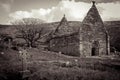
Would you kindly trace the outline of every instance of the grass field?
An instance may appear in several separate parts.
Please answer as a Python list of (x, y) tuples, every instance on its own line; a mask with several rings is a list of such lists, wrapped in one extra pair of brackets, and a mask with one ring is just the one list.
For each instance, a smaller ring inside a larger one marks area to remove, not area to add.
[[(31, 74), (29, 75), (29, 79), (27, 80), (120, 80), (120, 60), (119, 58), (103, 57), (83, 57), (85, 58), (67, 56), (65, 55), (52, 52), (46, 51), (41, 51), (37, 49), (30, 49), (32, 50), (28, 50), (29, 55), (27, 64), (28, 68), (29, 71), (30, 69)], [(19, 61), (18, 56), (18, 52), (10, 50), (5, 52), (7, 53), (2, 57), (0, 59), (1, 59), (0, 64), (0, 80), (21, 80), (19, 75), (19, 71), (23, 70), (22, 69), (21, 61)], [(8, 55), (7, 56), (7, 57), (4, 56)]]

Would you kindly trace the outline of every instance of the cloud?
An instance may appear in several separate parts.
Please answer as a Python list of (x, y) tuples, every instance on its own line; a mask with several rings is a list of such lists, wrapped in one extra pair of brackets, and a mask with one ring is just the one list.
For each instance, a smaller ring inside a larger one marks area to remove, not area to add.
[(49, 15), (50, 15), (51, 9), (46, 9), (40, 8), (42, 9), (34, 9), (29, 12), (27, 11), (17, 11), (13, 13), (9, 14), (10, 19), (14, 20), (18, 19), (27, 18), (39, 18), (45, 21), (48, 21), (50, 19), (46, 17)]
[(101, 15), (104, 20), (120, 20), (120, 12), (119, 7), (120, 9), (120, 3), (118, 2), (114, 3), (104, 3), (98, 4), (99, 8), (100, 6), (99, 11), (101, 7), (103, 10), (101, 11)]
[[(120, 0), (93, 0), (96, 1), (96, 3), (111, 3), (116, 2), (120, 2)], [(90, 3), (92, 0), (76, 0), (74, 1), (81, 2), (86, 2)]]
[(48, 9), (42, 9), (44, 8), (37, 9), (33, 9), (30, 11), (17, 11), (13, 13), (12, 13), (8, 16), (13, 19), (20, 19), (25, 17), (26, 18), (32, 17), (35, 18), (39, 18), (44, 20), (48, 22), (60, 21), (60, 20), (63, 16), (65, 13), (69, 21), (70, 20), (82, 20), (85, 15), (85, 12), (86, 14), (88, 10), (91, 5), (87, 3), (79, 2), (71, 1), (67, 0), (63, 0), (61, 1), (60, 1), (58, 5)]
[[(41, 8), (39, 9), (33, 9), (30, 11), (17, 11), (13, 13), (12, 13), (8, 16), (12, 19), (30, 18), (39, 18), (45, 21), (50, 22), (60, 21), (64, 14), (66, 14), (68, 20), (73, 21), (82, 21), (84, 18), (86, 14), (90, 8), (92, 4), (91, 3), (79, 2), (75, 2), (75, 0), (63, 0), (61, 1), (60, 1), (58, 5), (48, 9)], [(114, 3), (99, 3), (97, 4), (98, 10), (99, 10), (101, 15), (104, 21), (105, 20), (116, 20), (120, 19), (120, 10), (119, 12), (120, 3), (118, 2)]]

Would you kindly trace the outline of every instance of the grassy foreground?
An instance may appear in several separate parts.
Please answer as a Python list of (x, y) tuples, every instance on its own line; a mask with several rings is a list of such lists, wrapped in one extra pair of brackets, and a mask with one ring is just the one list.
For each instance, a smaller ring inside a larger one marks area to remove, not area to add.
[[(120, 80), (120, 60), (115, 58), (116, 59), (107, 58), (103, 57), (105, 58), (87, 57), (89, 58), (72, 57), (61, 54), (56, 53), (47, 51), (40, 51), (37, 49), (32, 49), (27, 52), (31, 55), (28, 58), (28, 63), (27, 61), (28, 67), (28, 71), (29, 69), (31, 73), (29, 76), (28, 80)], [(21, 61), (19, 61), (18, 52), (10, 50), (8, 51), (6, 51), (6, 53), (4, 56), (0, 57), (1, 61), (0, 62), (0, 80), (22, 80), (20, 74), (19, 76), (19, 71), (23, 70), (22, 69)]]

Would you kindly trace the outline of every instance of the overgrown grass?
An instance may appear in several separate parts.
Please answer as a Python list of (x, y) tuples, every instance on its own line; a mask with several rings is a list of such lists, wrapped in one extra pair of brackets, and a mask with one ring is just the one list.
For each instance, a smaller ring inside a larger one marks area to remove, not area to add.
[[(78, 59), (78, 62), (75, 62), (74, 59), (69, 61), (61, 61), (61, 60), (51, 62), (47, 61), (43, 62), (37, 62), (33, 64), (33, 63), (30, 65), (28, 66), (32, 66), (28, 69), (33, 72), (32, 73), (32, 74), (29, 79), (30, 80), (120, 80), (120, 76), (119, 72), (120, 73), (119, 69), (116, 69), (114, 65), (110, 64), (109, 63), (110, 59), (109, 61), (97, 59), (91, 59), (86, 58), (82, 59)], [(68, 64), (67, 62), (68, 62), (70, 63)], [(113, 60), (112, 62), (114, 62)]]
[(114, 72), (112, 73), (111, 73), (107, 71), (92, 70), (90, 69), (79, 68), (75, 67), (69, 68), (53, 67), (55, 68), (41, 69), (37, 72), (36, 72), (32, 75), (31, 76), (29, 79), (30, 80), (118, 80), (120, 79), (120, 75), (119, 74)]
[[(120, 80), (120, 68), (119, 70), (120, 64), (120, 60), (116, 59), (111, 60), (113, 59), (91, 58), (85, 58), (73, 57), (67, 56), (60, 54), (53, 53), (42, 51), (44, 52), (40, 52), (39, 50), (35, 50), (30, 51), (33, 56), (33, 57), (29, 59), (28, 64), (28, 70), (30, 70), (31, 74), (29, 77), (29, 80)], [(16, 55), (11, 55), (14, 53), (10, 53), (11, 57), (8, 56), (7, 59), (6, 58), (4, 62), (0, 61), (0, 80), (20, 80), (21, 78), (19, 74), (19, 71), (23, 70), (21, 69), (22, 65), (21, 66), (21, 61), (19, 61), (17, 54), (15, 59), (14, 56)], [(5, 79), (2, 79), (3, 78)]]

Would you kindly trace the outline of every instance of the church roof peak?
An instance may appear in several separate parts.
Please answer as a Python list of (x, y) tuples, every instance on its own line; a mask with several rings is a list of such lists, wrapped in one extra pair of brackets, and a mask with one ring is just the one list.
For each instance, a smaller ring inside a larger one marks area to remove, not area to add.
[(61, 25), (63, 22), (67, 22), (67, 17), (66, 19), (65, 13), (60, 23)]
[(95, 4), (95, 1), (92, 1), (93, 5), (92, 6), (89, 10), (86, 16), (82, 22), (82, 24), (84, 27), (88, 27), (94, 29), (92, 28), (99, 30), (99, 31), (103, 31), (106, 32), (104, 26), (102, 19), (97, 8)]
[(71, 34), (73, 31), (71, 27), (70, 27), (65, 15), (65, 13), (62, 19), (58, 25), (54, 32), (54, 33), (56, 36), (60, 35), (58, 36), (62, 35)]
[(92, 6), (88, 12), (86, 16), (83, 21), (84, 23), (88, 22), (87, 23), (91, 22), (93, 24), (99, 21), (102, 22), (102, 20), (98, 10), (95, 4), (95, 1), (92, 1), (93, 5)]
[(92, 1), (92, 2), (94, 6), (96, 2), (94, 1)]
[(64, 16), (65, 18), (65, 13)]

